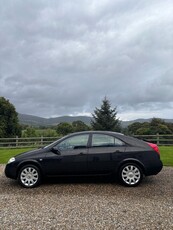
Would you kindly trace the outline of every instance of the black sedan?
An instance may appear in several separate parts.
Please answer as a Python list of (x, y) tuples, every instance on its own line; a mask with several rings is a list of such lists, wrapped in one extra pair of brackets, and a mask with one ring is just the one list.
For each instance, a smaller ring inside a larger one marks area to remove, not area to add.
[(19, 180), (18, 181), (23, 187), (30, 188), (34, 187), (40, 184), (41, 180), (46, 177), (60, 176), (105, 175), (112, 175), (119, 178), (122, 183), (127, 186), (137, 186), (142, 181), (143, 175), (148, 176), (158, 174), (161, 170), (163, 166), (161, 161), (158, 147), (154, 144), (145, 142), (119, 133), (103, 131), (90, 131), (86, 132), (74, 133), (64, 137), (49, 145), (43, 148), (36, 150), (23, 153), (11, 158), (7, 164), (5, 170), (5, 175), (10, 178)]

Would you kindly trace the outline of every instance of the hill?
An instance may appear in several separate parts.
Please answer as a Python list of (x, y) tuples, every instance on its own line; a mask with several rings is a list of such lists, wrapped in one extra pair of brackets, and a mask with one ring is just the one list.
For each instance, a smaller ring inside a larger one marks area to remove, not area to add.
[[(22, 114), (18, 114), (19, 119), (19, 123), (22, 124), (34, 126), (38, 127), (39, 126), (51, 126), (56, 125), (62, 122), (66, 122), (71, 123), (78, 120), (82, 121), (89, 126), (92, 118), (88, 116), (63, 116), (52, 118), (46, 118), (30, 115)], [(127, 127), (127, 126), (136, 122), (140, 122), (141, 123), (146, 122), (150, 122), (152, 118), (148, 118), (150, 119), (139, 119), (128, 121), (121, 121), (121, 124), (123, 128)], [(168, 122), (173, 123), (173, 119), (162, 119), (166, 121), (164, 122)]]
[(85, 116), (63, 116), (52, 118), (44, 118), (36, 116), (23, 114), (18, 114), (19, 122), (21, 124), (36, 126), (51, 126), (56, 125), (62, 122), (66, 122), (71, 123), (78, 120), (82, 121), (86, 124), (89, 125), (91, 120), (91, 117)]
[[(136, 122), (142, 123), (146, 122), (150, 122), (152, 119), (153, 118), (150, 118), (146, 119), (139, 119), (128, 121), (122, 121), (122, 127), (126, 127)], [(168, 119), (160, 118), (163, 120), (167, 123), (173, 123), (173, 119)]]

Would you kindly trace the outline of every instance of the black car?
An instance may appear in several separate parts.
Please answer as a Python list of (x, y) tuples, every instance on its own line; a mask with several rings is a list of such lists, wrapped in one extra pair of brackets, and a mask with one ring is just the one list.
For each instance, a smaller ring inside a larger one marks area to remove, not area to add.
[(5, 175), (10, 178), (19, 180), (18, 181), (23, 187), (30, 188), (34, 187), (40, 184), (41, 180), (46, 177), (62, 176), (103, 175), (112, 175), (119, 178), (122, 183), (127, 186), (137, 186), (142, 181), (143, 175), (148, 176), (158, 174), (161, 170), (163, 166), (161, 161), (158, 147), (154, 144), (145, 142), (132, 137), (129, 137), (119, 133), (104, 131), (89, 131), (87, 132), (82, 132), (76, 133), (66, 136), (47, 146), (40, 149), (27, 152), (18, 155), (10, 159), (5, 168)]

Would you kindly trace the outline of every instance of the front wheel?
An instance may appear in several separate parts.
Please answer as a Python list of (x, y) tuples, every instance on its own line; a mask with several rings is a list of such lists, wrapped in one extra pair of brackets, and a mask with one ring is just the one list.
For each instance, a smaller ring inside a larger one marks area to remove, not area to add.
[(26, 188), (31, 188), (35, 187), (39, 185), (41, 181), (41, 176), (40, 171), (38, 167), (34, 165), (26, 165), (22, 167), (19, 172), (18, 176), (18, 180), (19, 184)]
[(143, 174), (141, 169), (137, 164), (133, 163), (128, 163), (124, 165), (120, 168), (119, 173), (119, 178), (122, 183), (127, 186), (132, 187), (137, 186), (141, 182), (143, 178)]

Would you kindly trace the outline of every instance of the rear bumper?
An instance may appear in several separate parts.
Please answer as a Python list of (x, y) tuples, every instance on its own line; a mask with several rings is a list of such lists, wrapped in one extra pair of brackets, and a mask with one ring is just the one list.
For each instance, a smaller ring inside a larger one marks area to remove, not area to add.
[(160, 160), (156, 163), (158, 164), (153, 165), (148, 168), (146, 168), (145, 175), (148, 176), (152, 175), (156, 175), (162, 170), (163, 166), (162, 162)]

